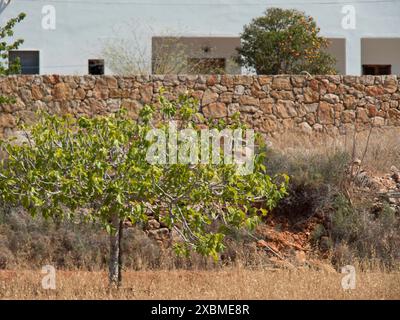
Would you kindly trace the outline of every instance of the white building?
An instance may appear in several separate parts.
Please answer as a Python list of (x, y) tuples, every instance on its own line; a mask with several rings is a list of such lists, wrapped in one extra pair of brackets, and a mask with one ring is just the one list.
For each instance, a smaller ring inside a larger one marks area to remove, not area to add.
[[(142, 65), (151, 70), (151, 53), (162, 36), (179, 36), (183, 43), (191, 45), (182, 59), (198, 62), (212, 62), (230, 73), (239, 73), (241, 69), (229, 62), (236, 48), (240, 44), (239, 35), (244, 25), (250, 22), (253, 18), (261, 15), (269, 7), (296, 8), (315, 18), (323, 35), (333, 40), (329, 50), (337, 59), (337, 70), (343, 74), (359, 75), (363, 73), (374, 74), (400, 74), (400, 0), (286, 0), (112, 0), (0, 0), (0, 17), (2, 26), (9, 19), (21, 12), (27, 13), (26, 19), (15, 28), (15, 37), (25, 39), (23, 46), (10, 56), (21, 56), (24, 73), (83, 75), (89, 72), (89, 64), (96, 65), (101, 63), (104, 58), (106, 73), (112, 73), (104, 56), (104, 47), (109, 48), (110, 42), (129, 44), (135, 42), (140, 48), (145, 59)], [(133, 50), (137, 47), (133, 46), (129, 50)], [(97, 72), (94, 68), (90, 72)]]

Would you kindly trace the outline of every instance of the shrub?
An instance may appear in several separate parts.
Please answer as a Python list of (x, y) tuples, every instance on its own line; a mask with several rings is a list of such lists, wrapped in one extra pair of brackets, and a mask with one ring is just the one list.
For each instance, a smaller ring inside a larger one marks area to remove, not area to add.
[(282, 200), (274, 212), (285, 215), (289, 217), (301, 216), (310, 217), (317, 214), (324, 214), (326, 208), (330, 208), (335, 197), (341, 190), (341, 184), (345, 176), (350, 157), (348, 153), (342, 150), (337, 150), (334, 152), (310, 152), (306, 150), (298, 150), (286, 151), (274, 149), (268, 149), (266, 153), (266, 160), (265, 164), (269, 174), (273, 175), (277, 172), (286, 172), (290, 178), (290, 183), (288, 189), (289, 195)]
[(380, 212), (375, 214), (371, 213), (371, 203), (363, 203), (356, 206), (351, 205), (345, 197), (339, 196), (336, 200), (334, 213), (332, 214), (331, 221), (330, 235), (335, 245), (335, 249), (333, 253), (333, 262), (337, 264), (352, 263), (356, 260), (361, 262), (366, 265), (374, 261), (387, 268), (392, 268), (397, 266), (400, 259), (400, 252), (398, 249), (400, 246), (400, 219), (396, 214), (395, 210), (386, 203)]
[[(334, 264), (338, 267), (359, 262), (366, 267), (382, 266), (389, 269), (397, 268), (400, 261), (400, 212), (397, 212), (386, 203), (377, 206), (374, 200), (376, 196), (373, 190), (363, 189), (359, 191), (355, 188), (351, 194), (346, 193), (343, 182), (347, 179), (348, 169), (351, 162), (350, 152), (344, 148), (321, 146), (315, 149), (302, 147), (284, 149), (276, 147), (267, 151), (266, 164), (270, 174), (282, 171), (287, 172), (290, 177), (290, 184), (288, 188), (289, 195), (280, 202), (274, 213), (290, 218), (294, 226), (298, 226), (300, 221), (305, 221), (309, 218), (314, 217), (317, 222), (309, 238), (316, 249), (330, 255)], [(380, 144), (375, 142), (369, 146), (366, 156), (368, 167), (375, 172), (382, 172), (380, 165), (388, 152), (398, 152), (389, 148), (389, 144), (383, 145), (383, 141), (387, 141), (391, 138), (381, 134)], [(384, 169), (388, 170), (393, 162), (398, 160), (394, 153)], [(379, 157), (375, 152), (377, 148), (389, 150)]]

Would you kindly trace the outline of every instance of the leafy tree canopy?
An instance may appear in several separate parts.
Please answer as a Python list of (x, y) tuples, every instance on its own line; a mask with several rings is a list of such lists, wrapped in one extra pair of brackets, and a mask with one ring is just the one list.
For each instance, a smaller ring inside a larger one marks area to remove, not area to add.
[[(268, 213), (286, 193), (287, 177), (269, 177), (263, 164), (263, 153), (257, 153), (254, 160), (254, 171), (247, 175), (238, 175), (235, 164), (180, 164), (151, 164), (145, 157), (153, 141), (147, 137), (153, 128), (168, 133), (168, 120), (179, 119), (179, 128), (193, 128), (200, 133), (196, 123), (200, 116), (197, 112), (199, 106), (196, 100), (185, 95), (173, 102), (161, 95), (158, 105), (161, 109), (162, 121), (155, 121), (155, 106), (146, 105), (141, 109), (138, 121), (130, 119), (124, 111), (108, 116), (76, 119), (72, 117), (41, 114), (38, 121), (26, 134), (26, 142), (17, 144), (12, 141), (3, 141), (1, 146), (7, 157), (0, 163), (0, 201), (22, 206), (34, 216), (40, 214), (47, 218), (71, 219), (77, 214), (83, 214), (87, 220), (100, 222), (113, 238), (117, 234), (120, 223), (128, 219), (134, 223), (145, 222), (151, 214), (179, 234), (182, 240), (176, 244), (177, 252), (186, 253), (192, 250), (217, 258), (224, 247), (223, 240), (228, 228), (254, 228), (259, 221), (259, 216)], [(237, 119), (230, 124), (219, 121), (210, 121), (210, 126), (217, 128), (237, 128), (242, 126)], [(120, 276), (110, 266), (110, 280), (115, 283)], [(116, 263), (113, 251), (117, 250), (114, 241), (111, 245), (111, 263)], [(265, 204), (261, 210), (251, 205), (256, 201), (261, 201)]]
[[(20, 73), (20, 61), (21, 60), (17, 59), (10, 64), (9, 61), (9, 51), (18, 49), (22, 45), (24, 41), (23, 39), (18, 39), (11, 43), (8, 43), (7, 39), (14, 36), (14, 32), (13, 30), (16, 24), (20, 22), (26, 17), (26, 13), (20, 13), (17, 17), (9, 20), (4, 26), (0, 27), (0, 75), (5, 75), (16, 74)], [(4, 96), (0, 96), (0, 104), (7, 103), (13, 103), (14, 99)]]
[(238, 54), (237, 61), (244, 66), (254, 69), (259, 74), (299, 74), (305, 71), (311, 74), (335, 74), (335, 59), (325, 51), (328, 45), (328, 40), (318, 35), (320, 30), (311, 16), (304, 15), (305, 13), (295, 10), (287, 10), (279, 8), (269, 8), (263, 16), (253, 19), (251, 23), (245, 26), (241, 36), (242, 46), (238, 49)]
[(10, 64), (8, 60), (9, 56), (9, 51), (18, 49), (22, 45), (24, 41), (23, 39), (18, 39), (11, 43), (9, 43), (5, 40), (14, 36), (14, 32), (13, 30), (16, 24), (22, 21), (26, 17), (26, 13), (20, 13), (17, 17), (10, 19), (4, 26), (0, 27), (0, 55), (1, 59), (0, 64), (0, 75), (4, 75), (15, 74), (20, 72), (20, 61), (17, 59)]

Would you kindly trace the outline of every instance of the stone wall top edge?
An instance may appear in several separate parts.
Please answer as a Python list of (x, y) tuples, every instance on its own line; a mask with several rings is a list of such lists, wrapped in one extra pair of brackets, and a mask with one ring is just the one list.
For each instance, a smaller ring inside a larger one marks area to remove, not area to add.
[(43, 75), (0, 75), (0, 79), (9, 78), (43, 78), (48, 77), (71, 78), (108, 78), (112, 77), (117, 78), (123, 78), (128, 79), (132, 78), (139, 79), (137, 78), (147, 79), (170, 78), (182, 78), (205, 77), (218, 77), (241, 78), (261, 78), (265, 77), (272, 78), (280, 78), (299, 77), (320, 79), (333, 78), (349, 79), (366, 78), (399, 78), (400, 80), (400, 75), (364, 75), (360, 76), (348, 75), (306, 75), (302, 74), (280, 75), (238, 75), (228, 74), (224, 75), (208, 74), (198, 74), (194, 75), (188, 74), (180, 74), (150, 75), (132, 75), (128, 76), (118, 75), (68, 75), (48, 74)]

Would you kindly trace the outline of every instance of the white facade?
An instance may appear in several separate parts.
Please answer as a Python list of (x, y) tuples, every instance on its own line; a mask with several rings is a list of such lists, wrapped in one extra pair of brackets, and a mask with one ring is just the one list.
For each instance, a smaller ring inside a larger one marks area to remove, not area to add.
[(315, 18), (324, 36), (334, 39), (331, 50), (339, 60), (338, 67), (342, 73), (357, 75), (362, 74), (362, 64), (390, 64), (392, 73), (400, 74), (400, 0), (355, 0), (351, 1), (333, 0), (290, 0), (286, 1), (276, 0), (267, 1), (253, 0), (52, 0), (1, 0), (0, 11), (0, 18), (2, 26), (9, 19), (21, 12), (27, 13), (26, 19), (15, 28), (15, 37), (26, 39), (20, 50), (40, 50), (40, 74), (65, 74), (80, 75), (88, 73), (88, 59), (101, 59), (102, 48), (109, 39), (129, 37), (133, 25), (138, 30), (139, 38), (146, 50), (147, 57), (151, 62), (151, 45), (153, 36), (172, 35), (191, 37), (238, 37), (244, 25), (250, 22), (252, 18), (259, 16), (269, 7), (295, 8), (304, 11)]

